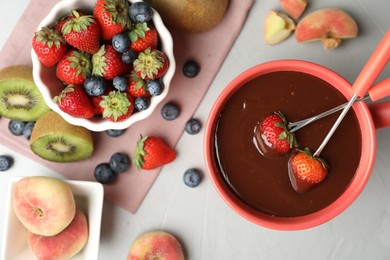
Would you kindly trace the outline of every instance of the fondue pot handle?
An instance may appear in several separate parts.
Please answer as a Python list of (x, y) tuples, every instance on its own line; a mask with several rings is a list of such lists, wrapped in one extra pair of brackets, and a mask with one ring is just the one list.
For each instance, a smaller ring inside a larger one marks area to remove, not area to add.
[(371, 100), (374, 101), (381, 99), (390, 95), (390, 78), (388, 78), (378, 83), (372, 87), (370, 89), (368, 92)]
[(385, 66), (388, 62), (390, 58), (390, 29), (388, 29), (383, 38), (376, 48), (357, 78), (352, 86), (355, 93), (361, 97), (365, 95), (368, 90), (373, 84), (376, 79)]
[(371, 114), (376, 128), (378, 129), (386, 127), (390, 127), (390, 102), (382, 102), (378, 103), (374, 103), (368, 104), (369, 109)]

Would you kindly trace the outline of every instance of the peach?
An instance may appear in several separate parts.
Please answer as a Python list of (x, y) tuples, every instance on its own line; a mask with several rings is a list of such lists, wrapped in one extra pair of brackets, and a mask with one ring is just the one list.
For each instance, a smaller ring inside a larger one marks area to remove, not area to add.
[(291, 18), (284, 14), (273, 10), (269, 10), (266, 16), (265, 21), (265, 29), (264, 31), (266, 44), (273, 45), (281, 42), (288, 38), (295, 28), (295, 22)]
[(279, 2), (284, 10), (286, 11), (288, 15), (297, 20), (302, 14), (306, 8), (307, 6), (307, 0), (279, 0)]
[(16, 183), (13, 192), (13, 206), (15, 214), (22, 224), (30, 231), (38, 235), (51, 236), (56, 235), (67, 227), (71, 222), (74, 217), (76, 209), (75, 202), (71, 188), (66, 182), (56, 178), (44, 176), (34, 176), (30, 177), (24, 177)]
[(324, 8), (312, 12), (305, 16), (297, 25), (295, 34), (297, 43), (301, 43), (320, 40), (326, 49), (333, 49), (337, 47), (343, 39), (355, 38), (358, 33), (358, 27), (354, 19), (346, 12), (338, 8)]
[(27, 235), (27, 239), (28, 245), (30, 249), (38, 259), (48, 259), (52, 260), (59, 259), (67, 259), (75, 255), (81, 251), (85, 246), (88, 239), (89, 229), (87, 219), (85, 215), (81, 210), (77, 209), (74, 217), (71, 223), (61, 232), (56, 235), (52, 236), (43, 236), (32, 233), (28, 231)]
[(185, 259), (182, 248), (180, 244), (176, 238), (171, 234), (167, 232), (163, 231), (150, 231), (152, 232), (147, 232), (137, 238), (133, 243), (126, 259), (129, 260), (144, 260), (148, 259), (171, 260), (183, 260)]

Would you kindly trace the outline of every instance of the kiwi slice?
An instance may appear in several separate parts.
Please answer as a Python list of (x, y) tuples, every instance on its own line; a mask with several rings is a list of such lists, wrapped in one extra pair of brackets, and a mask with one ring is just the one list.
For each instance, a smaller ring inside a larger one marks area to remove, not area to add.
[(13, 120), (28, 121), (35, 121), (42, 115), (48, 112), (50, 109), (45, 102), (39, 90), (34, 82), (32, 74), (32, 67), (27, 65), (17, 65), (6, 67), (0, 70), (0, 115)]
[(93, 141), (92, 132), (84, 127), (72, 125), (63, 119), (60, 115), (53, 111), (50, 111), (39, 118), (36, 122), (33, 129), (30, 140), (30, 147), (33, 152), (40, 157), (46, 160), (57, 162), (70, 162), (83, 160), (91, 156), (93, 152)]

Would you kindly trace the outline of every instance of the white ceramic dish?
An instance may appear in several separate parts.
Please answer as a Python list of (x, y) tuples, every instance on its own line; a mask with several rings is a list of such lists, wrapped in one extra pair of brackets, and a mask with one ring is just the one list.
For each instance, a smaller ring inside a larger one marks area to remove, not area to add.
[[(155, 96), (151, 98), (150, 106), (146, 110), (135, 113), (127, 119), (121, 122), (113, 122), (100, 118), (87, 119), (83, 118), (79, 118), (71, 116), (59, 109), (58, 105), (52, 99), (60, 93), (63, 88), (63, 84), (55, 77), (55, 66), (50, 68), (43, 67), (33, 49), (31, 51), (34, 81), (42, 94), (45, 101), (50, 108), (58, 113), (68, 122), (74, 125), (82, 126), (92, 131), (100, 132), (110, 129), (123, 129), (127, 128), (136, 122), (146, 118), (152, 113), (160, 102), (167, 96), (172, 78), (175, 72), (176, 65), (173, 53), (173, 40), (171, 35), (163, 23), (160, 15), (154, 9), (154, 14), (152, 20), (159, 34), (162, 46), (162, 50), (167, 56), (169, 60), (169, 68), (162, 80), (164, 86), (164, 90), (159, 96)], [(59, 1), (52, 9), (46, 17), (42, 20), (37, 29), (38, 30), (43, 27), (54, 24), (56, 20), (65, 15), (69, 14), (70, 10), (75, 9), (85, 10), (91, 13), (96, 0), (68, 0), (66, 1)], [(132, 0), (129, 2), (138, 2)]]
[[(96, 182), (80, 181), (65, 180), (70, 186), (73, 192), (75, 198), (76, 206), (86, 214), (88, 220), (89, 230), (89, 237), (87, 243), (81, 252), (80, 252), (71, 259), (78, 260), (89, 260), (98, 259), (98, 254), (100, 238), (101, 221), (103, 202), (103, 197), (104, 193), (102, 184)], [(23, 260), (36, 259), (32, 252), (28, 248), (26, 237), (26, 229), (17, 218), (14, 212), (13, 207), (12, 195), (14, 186), (22, 177), (18, 177), (11, 180), (9, 184), (6, 209), (3, 211), (5, 215), (4, 232), (2, 237), (1, 260)]]

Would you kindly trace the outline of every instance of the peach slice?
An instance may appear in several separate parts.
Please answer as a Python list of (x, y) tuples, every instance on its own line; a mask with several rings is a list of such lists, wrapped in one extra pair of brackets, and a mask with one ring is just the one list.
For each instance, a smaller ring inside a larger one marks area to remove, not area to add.
[(76, 211), (76, 207), (73, 193), (69, 185), (65, 182), (56, 178), (45, 176), (33, 176), (20, 179), (15, 185), (13, 192), (13, 206), (15, 214), (22, 224), (30, 231), (38, 235), (51, 236), (56, 235), (67, 227), (71, 222), (74, 217)]
[(305, 16), (298, 24), (296, 28), (295, 36), (298, 43), (301, 43), (320, 40), (326, 49), (334, 49), (340, 44), (343, 39), (355, 38), (358, 33), (358, 27), (354, 19), (346, 12), (338, 8), (324, 8), (312, 12)]
[(286, 11), (288, 15), (297, 20), (302, 14), (306, 8), (307, 6), (307, 0), (279, 0), (279, 2), (284, 10)]
[(71, 223), (61, 232), (54, 236), (45, 236), (37, 235), (28, 231), (27, 235), (27, 239), (28, 245), (30, 249), (35, 255), (39, 259), (67, 259), (75, 255), (81, 251), (85, 246), (88, 239), (89, 229), (87, 219), (85, 215), (81, 210), (77, 209), (75, 216)]
[(295, 28), (295, 22), (289, 17), (285, 14), (273, 10), (269, 10), (266, 16), (265, 21), (265, 31), (264, 29), (266, 43), (270, 45), (274, 45), (279, 43), (283, 41), (288, 38)]
[(171, 260), (183, 260), (185, 259), (183, 251), (181, 246), (178, 240), (171, 234), (167, 232), (163, 231), (150, 231), (152, 232), (147, 232), (138, 237), (133, 243), (126, 259), (129, 260), (144, 260), (148, 259)]

